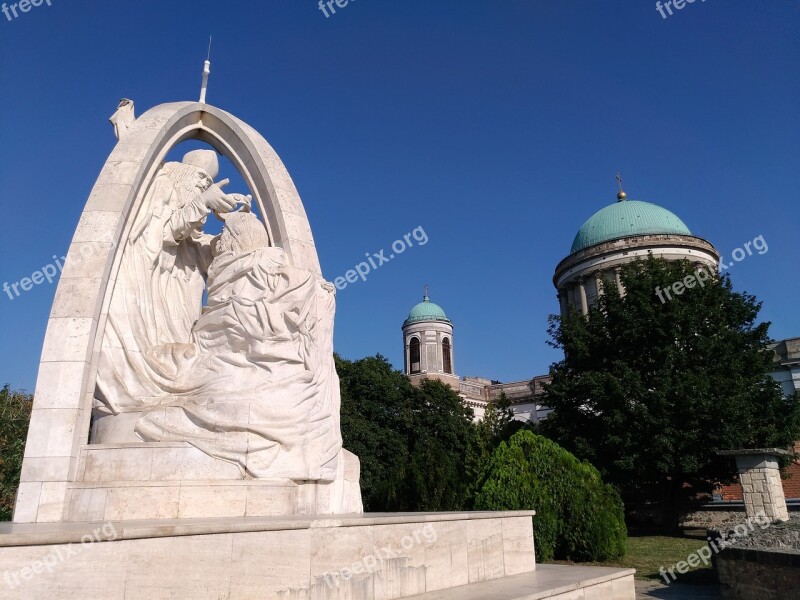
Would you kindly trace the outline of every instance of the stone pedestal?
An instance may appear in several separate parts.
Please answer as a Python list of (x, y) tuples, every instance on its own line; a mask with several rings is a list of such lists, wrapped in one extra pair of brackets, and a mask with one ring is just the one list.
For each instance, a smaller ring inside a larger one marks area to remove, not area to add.
[(12, 599), (77, 598), (84, 600), (147, 600), (167, 598), (246, 600), (255, 599), (331, 599), (376, 600), (400, 598), (532, 572), (536, 569), (531, 511), (514, 512), (466, 513), (366, 514), (325, 517), (206, 519), (13, 525), (0, 525), (0, 578), (0, 597)]
[(778, 457), (792, 455), (787, 450), (771, 448), (769, 449), (748, 449), (725, 451), (719, 454), (726, 456), (734, 456), (743, 490), (743, 496), (747, 517), (752, 518), (765, 516), (772, 521), (787, 521), (789, 517), (778, 462)]

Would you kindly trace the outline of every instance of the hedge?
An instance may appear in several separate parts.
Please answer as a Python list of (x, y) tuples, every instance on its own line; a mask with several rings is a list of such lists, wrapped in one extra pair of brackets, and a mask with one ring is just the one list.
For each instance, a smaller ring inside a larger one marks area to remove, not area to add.
[(523, 429), (497, 448), (482, 475), (476, 498), (476, 510), (513, 510), (532, 509), (537, 511), (534, 526), (537, 561), (560, 559), (580, 562), (614, 560), (625, 555), (627, 532), (625, 525), (623, 504), (616, 490), (603, 482), (597, 469), (588, 463), (580, 461), (553, 441)]

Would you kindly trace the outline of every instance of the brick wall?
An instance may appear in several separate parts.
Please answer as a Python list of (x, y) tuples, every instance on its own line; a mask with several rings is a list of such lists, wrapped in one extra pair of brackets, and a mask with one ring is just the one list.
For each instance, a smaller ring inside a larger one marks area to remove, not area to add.
[[(782, 474), (790, 477), (782, 479), (784, 494), (786, 499), (800, 499), (800, 463), (794, 461)], [(741, 484), (737, 483), (727, 486), (723, 486), (716, 491), (715, 494), (722, 494), (722, 500), (743, 500)]]

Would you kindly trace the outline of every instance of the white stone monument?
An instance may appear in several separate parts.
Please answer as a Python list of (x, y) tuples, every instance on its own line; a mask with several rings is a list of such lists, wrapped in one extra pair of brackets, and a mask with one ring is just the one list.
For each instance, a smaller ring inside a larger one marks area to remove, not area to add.
[[(112, 118), (118, 141), (90, 195), (71, 244), (47, 328), (13, 524), (0, 526), (0, 598), (152, 599), (156, 598), (217, 599), (444, 598), (436, 591), (463, 586), (450, 597), (538, 597), (593, 589), (594, 597), (633, 599), (632, 570), (536, 568), (531, 511), (478, 513), (362, 514), (358, 458), (343, 449), (339, 421), (339, 384), (333, 361), (334, 288), (322, 277), (309, 223), (295, 186), (277, 154), (257, 131), (228, 113), (205, 103), (162, 104), (135, 118), (132, 101), (125, 100)], [(218, 181), (217, 151), (231, 161), (248, 186), (247, 195), (226, 193)], [(181, 162), (164, 162), (172, 148), (189, 138), (204, 141), (216, 150), (190, 151)], [(220, 236), (208, 235), (203, 227), (212, 214), (226, 223)]]
[[(18, 523), (195, 517), (265, 516), (361, 512), (357, 457), (342, 449), (339, 425), (339, 385), (333, 362), (334, 287), (322, 279), (310, 229), (300, 198), (283, 164), (261, 135), (231, 115), (202, 103), (161, 104), (132, 122), (132, 101), (123, 101), (127, 117), (113, 120), (119, 141), (92, 191), (68, 255), (47, 330), (14, 522)], [(169, 150), (190, 137), (208, 142), (233, 163), (252, 190), (252, 195), (224, 193), (225, 182), (214, 183), (219, 167), (215, 150), (190, 151), (181, 162), (163, 162)], [(227, 221), (220, 237), (204, 233), (204, 225), (212, 213)], [(264, 223), (248, 210), (252, 202), (259, 207)]]

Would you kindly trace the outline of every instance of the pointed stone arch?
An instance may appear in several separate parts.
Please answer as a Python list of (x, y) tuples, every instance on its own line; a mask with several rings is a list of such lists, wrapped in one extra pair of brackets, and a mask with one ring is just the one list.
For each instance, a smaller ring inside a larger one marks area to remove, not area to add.
[(225, 111), (205, 104), (186, 102), (157, 105), (136, 121), (112, 151), (88, 199), (73, 238), (55, 297), (45, 336), (14, 518), (19, 523), (62, 521), (68, 510), (68, 485), (77, 480), (80, 449), (88, 440), (100, 347), (105, 327), (107, 312), (126, 241), (148, 185), (169, 151), (181, 142), (192, 139), (206, 142), (231, 161), (251, 190), (274, 244), (284, 248), (293, 266), (320, 274), (320, 267), (308, 219), (294, 183), (276, 152), (256, 130)]

